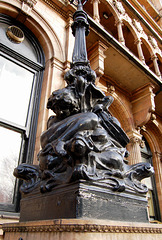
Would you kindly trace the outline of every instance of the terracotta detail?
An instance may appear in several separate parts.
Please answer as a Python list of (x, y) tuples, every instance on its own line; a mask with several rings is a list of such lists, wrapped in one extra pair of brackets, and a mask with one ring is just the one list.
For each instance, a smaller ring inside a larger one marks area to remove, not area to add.
[(132, 22), (135, 27), (139, 33), (142, 33), (143, 31), (143, 29), (140, 23), (140, 22), (135, 19), (133, 19)]
[(121, 2), (120, 2), (116, 0), (114, 0), (113, 3), (114, 5), (117, 9), (119, 13), (124, 15), (125, 14), (125, 10)]
[(159, 48), (156, 40), (154, 40), (156, 39), (151, 36), (149, 36), (148, 39), (150, 42), (154, 49)]

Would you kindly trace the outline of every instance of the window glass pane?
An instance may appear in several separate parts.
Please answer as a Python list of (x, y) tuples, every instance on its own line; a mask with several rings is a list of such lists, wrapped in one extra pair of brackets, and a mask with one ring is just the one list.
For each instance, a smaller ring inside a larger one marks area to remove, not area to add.
[(152, 192), (150, 189), (147, 194), (148, 204), (148, 208), (149, 216), (150, 220), (154, 220), (155, 219), (155, 215), (154, 206)]
[(4, 119), (15, 123), (21, 125), (25, 126), (26, 121), (27, 113), (30, 97), (32, 87), (33, 79), (33, 73), (32, 73), (20, 66), (8, 60), (3, 57), (0, 57), (0, 117)]
[(15, 183), (16, 178), (13, 175), (13, 171), (16, 166), (17, 168), (18, 162), (20, 149), (21, 143), (21, 134), (8, 129), (4, 128), (0, 126), (0, 167), (1, 171), (0, 178), (0, 203), (10, 204), (13, 200), (14, 189)]

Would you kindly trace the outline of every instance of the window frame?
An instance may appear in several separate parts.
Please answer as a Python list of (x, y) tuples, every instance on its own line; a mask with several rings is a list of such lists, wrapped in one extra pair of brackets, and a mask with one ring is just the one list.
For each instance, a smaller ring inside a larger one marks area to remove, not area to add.
[[(37, 62), (30, 59), (15, 51), (2, 43), (0, 43), (0, 56), (4, 57), (16, 64), (26, 69), (34, 74), (33, 82), (27, 115), (26, 125), (24, 127), (1, 118), (0, 119), (0, 125), (8, 129), (21, 133), (22, 139), (18, 163), (27, 163), (29, 164), (33, 162), (36, 135), (38, 118), (39, 107), (43, 77), (43, 74), (45, 66), (45, 59), (43, 51), (39, 43), (31, 31), (22, 24), (9, 16), (0, 13), (0, 22), (10, 25), (15, 25), (21, 28), (24, 32), (25, 36), (30, 42), (32, 44), (36, 54)], [(21, 184), (21, 180), (17, 180), (15, 177), (15, 187), (14, 191), (13, 204), (4, 204), (0, 203), (0, 212), (19, 212), (19, 206), (21, 195), (20, 197), (19, 188)]]

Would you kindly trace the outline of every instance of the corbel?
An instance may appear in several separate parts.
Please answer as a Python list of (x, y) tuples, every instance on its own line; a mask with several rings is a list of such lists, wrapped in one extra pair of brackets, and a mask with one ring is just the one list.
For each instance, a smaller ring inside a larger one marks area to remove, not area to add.
[(153, 92), (154, 86), (150, 84), (147, 84), (139, 89), (135, 90), (132, 95), (132, 101), (131, 99), (133, 117), (134, 117), (135, 126), (137, 127), (141, 127), (147, 123), (151, 118), (152, 114), (155, 110), (155, 106), (154, 99), (155, 95)]
[(98, 41), (96, 43), (91, 46), (88, 50), (88, 56), (92, 69), (96, 72), (97, 76), (97, 77), (96, 81), (97, 80), (96, 84), (98, 83), (99, 79), (104, 73), (104, 60), (106, 57), (107, 56), (103, 53), (109, 48), (103, 43), (104, 42)]

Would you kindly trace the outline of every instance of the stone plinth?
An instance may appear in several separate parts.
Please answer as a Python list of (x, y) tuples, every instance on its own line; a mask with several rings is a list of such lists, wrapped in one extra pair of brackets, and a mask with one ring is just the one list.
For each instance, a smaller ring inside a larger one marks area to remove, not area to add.
[(31, 194), (27, 194), (21, 201), (20, 214), (20, 221), (31, 221), (40, 220), (59, 219), (61, 218), (68, 219), (72, 218), (77, 219), (101, 219), (121, 221), (140, 222), (148, 222), (147, 209), (147, 202), (145, 196), (136, 193), (127, 188), (124, 192), (113, 191), (109, 188), (104, 186), (104, 184), (100, 185), (93, 183), (89, 183), (85, 181), (81, 181), (71, 184), (65, 185), (61, 187), (55, 188), (52, 192), (44, 193), (40, 193), (40, 191), (36, 191)]
[(20, 239), (27, 240), (44, 240), (46, 239), (51, 240), (55, 239), (56, 240), (91, 240), (89, 239), (98, 240), (122, 240), (120, 239), (129, 240), (152, 240), (150, 239), (158, 240), (162, 240), (162, 225), (158, 224), (134, 223), (128, 223), (99, 220), (64, 219), (58, 220), (35, 221), (31, 222), (24, 222), (12, 224), (3, 224), (4, 236), (4, 240), (16, 240)]

